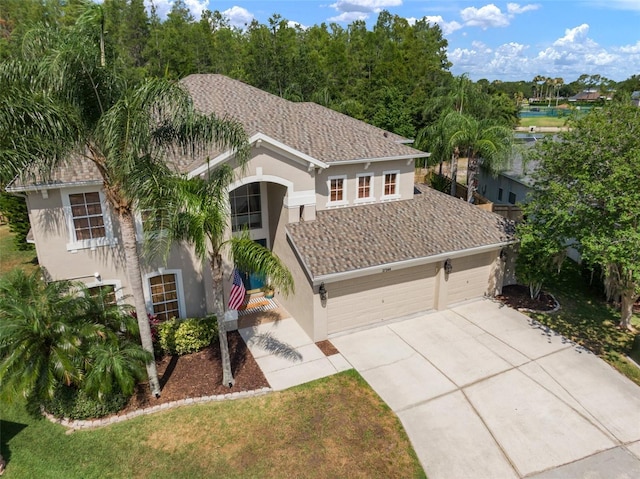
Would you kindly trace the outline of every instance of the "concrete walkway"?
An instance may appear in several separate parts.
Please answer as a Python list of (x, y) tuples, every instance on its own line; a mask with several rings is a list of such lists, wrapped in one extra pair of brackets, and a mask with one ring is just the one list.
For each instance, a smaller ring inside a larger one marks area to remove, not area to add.
[(533, 322), (526, 316), (488, 300), (480, 300), (451, 309), (331, 338), (346, 360), (357, 369), (400, 418), (429, 479), (472, 478), (567, 478), (616, 479), (640, 477), (640, 388), (592, 354)]
[(241, 335), (273, 390), (281, 390), (331, 375), (347, 369), (351, 369), (351, 366), (340, 353), (326, 357), (293, 318), (287, 318), (238, 329)]

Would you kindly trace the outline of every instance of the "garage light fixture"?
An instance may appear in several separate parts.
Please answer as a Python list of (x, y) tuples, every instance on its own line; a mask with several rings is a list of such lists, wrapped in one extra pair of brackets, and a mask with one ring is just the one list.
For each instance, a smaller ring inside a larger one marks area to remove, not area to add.
[(451, 259), (446, 259), (443, 264), (444, 270), (447, 275), (451, 273), (452, 271), (452, 264)]
[(322, 282), (319, 287), (319, 290), (318, 290), (320, 297), (321, 301), (326, 301), (327, 297), (327, 290), (326, 290), (324, 282)]

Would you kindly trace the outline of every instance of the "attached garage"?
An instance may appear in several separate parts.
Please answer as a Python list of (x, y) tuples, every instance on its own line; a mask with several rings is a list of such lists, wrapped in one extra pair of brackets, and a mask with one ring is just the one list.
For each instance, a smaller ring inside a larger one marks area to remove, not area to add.
[(489, 286), (489, 280), (492, 270), (494, 261), (496, 257), (497, 252), (490, 252), (481, 254), (453, 259), (452, 262), (452, 270), (447, 280), (447, 306), (464, 301), (476, 298), (481, 297), (487, 293)]
[(436, 264), (428, 264), (420, 266), (385, 272), (348, 280), (335, 282), (327, 285), (328, 295), (327, 307), (328, 311), (328, 333), (330, 334), (380, 322), (433, 308), (436, 280)]

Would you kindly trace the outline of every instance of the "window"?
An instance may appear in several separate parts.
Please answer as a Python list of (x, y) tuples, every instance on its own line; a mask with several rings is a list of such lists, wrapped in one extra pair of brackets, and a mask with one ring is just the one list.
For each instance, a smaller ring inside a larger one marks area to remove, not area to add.
[(233, 232), (240, 231), (246, 227), (250, 229), (258, 229), (262, 228), (262, 212), (260, 183), (251, 183), (239, 187), (230, 193), (232, 230)]
[(72, 251), (99, 246), (112, 245), (117, 241), (113, 238), (111, 220), (103, 194), (90, 187), (70, 189), (67, 193), (63, 192), (62, 197), (63, 208), (69, 232), (69, 243), (67, 243), (67, 250)]
[(71, 211), (76, 240), (80, 241), (98, 238), (102, 238), (106, 236), (104, 220), (100, 196), (98, 192), (90, 192), (86, 193), (81, 193), (69, 194), (69, 202), (71, 207)]
[(159, 320), (166, 320), (180, 317), (179, 282), (177, 273), (164, 273), (149, 277), (150, 301), (152, 310)]
[(383, 181), (383, 198), (399, 198), (398, 187), (398, 183), (399, 171), (390, 171), (384, 172)]
[(108, 306), (116, 305), (118, 303), (116, 293), (116, 288), (114, 284), (106, 284), (89, 287), (87, 288), (90, 296), (99, 300), (103, 307)]
[(503, 197), (503, 190), (504, 189), (500, 188), (498, 190), (498, 201), (502, 201)]
[(357, 200), (364, 200), (373, 199), (373, 174), (357, 174)]
[(509, 192), (509, 196), (508, 201), (510, 204), (515, 204), (516, 202), (516, 194), (512, 192)]
[(347, 204), (346, 195), (346, 176), (342, 175), (340, 176), (328, 177), (329, 198), (327, 204), (335, 205), (342, 204)]

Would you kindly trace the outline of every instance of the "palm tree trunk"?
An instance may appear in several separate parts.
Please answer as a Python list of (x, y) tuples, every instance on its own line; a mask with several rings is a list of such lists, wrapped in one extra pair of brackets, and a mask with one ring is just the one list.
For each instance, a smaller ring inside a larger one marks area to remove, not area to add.
[(630, 321), (633, 314), (633, 305), (637, 298), (636, 289), (632, 287), (630, 288), (625, 288), (622, 293), (621, 298), (621, 319), (619, 324), (620, 328), (627, 329), (631, 329), (631, 325)]
[(477, 161), (474, 156), (470, 153), (468, 157), (467, 174), (467, 203), (473, 203), (474, 199), (473, 195), (476, 190), (475, 186), (476, 176)]
[(129, 282), (132, 291), (140, 334), (140, 338), (143, 349), (152, 354), (151, 360), (146, 364), (146, 368), (151, 392), (156, 398), (160, 397), (161, 391), (155, 361), (153, 344), (150, 325), (148, 318), (144, 297), (139, 255), (136, 240), (134, 219), (130, 211), (119, 210), (119, 224), (120, 224), (126, 263), (126, 269)]
[(452, 155), (451, 162), (451, 186), (450, 195), (455, 197), (457, 192), (457, 173), (458, 161), (459, 151), (456, 146)]
[(224, 306), (222, 258), (219, 253), (213, 253), (210, 263), (213, 281), (214, 299), (214, 311), (217, 320), (223, 373), (222, 385), (232, 387), (235, 382), (232, 372), (226, 329), (224, 321)]

